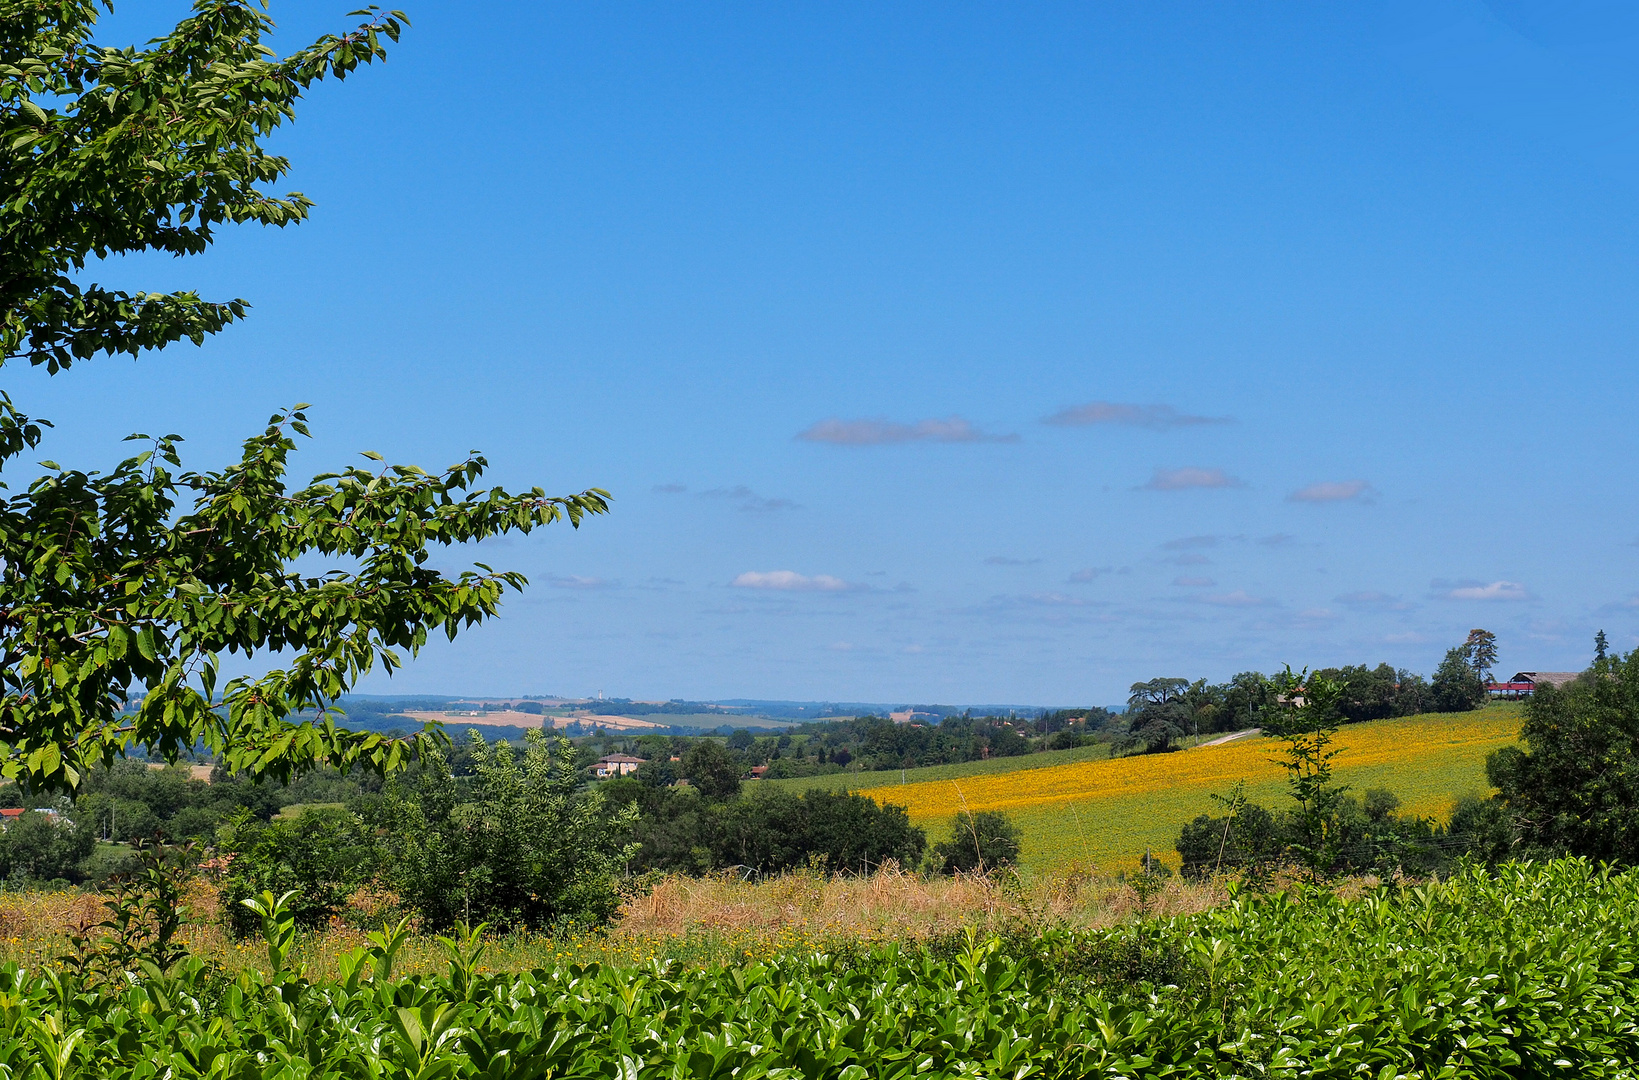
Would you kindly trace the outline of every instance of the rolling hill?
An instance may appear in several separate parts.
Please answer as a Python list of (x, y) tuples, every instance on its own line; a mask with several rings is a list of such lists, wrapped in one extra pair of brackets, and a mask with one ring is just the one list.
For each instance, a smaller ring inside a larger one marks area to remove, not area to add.
[[(1271, 759), (1280, 751), (1276, 740), (1254, 735), (1216, 746), (1204, 746), (1168, 754), (1036, 764), (1047, 754), (980, 763), (989, 769), (958, 774), (968, 766), (947, 767), (947, 775), (923, 778), (924, 770), (907, 770), (905, 782), (851, 783), (847, 785), (882, 802), (901, 805), (936, 839), (947, 835), (947, 824), (960, 809), (1007, 811), (1023, 829), (1025, 865), (1040, 868), (1087, 862), (1109, 872), (1133, 866), (1146, 847), (1176, 866), (1173, 844), (1182, 823), (1214, 809), (1211, 793), (1226, 793), (1240, 780), (1253, 800), (1275, 809), (1286, 797), (1283, 769)], [(1488, 753), (1517, 739), (1521, 715), (1518, 705), (1501, 705), (1470, 713), (1425, 715), (1344, 726), (1334, 743), (1343, 750), (1334, 761), (1336, 779), (1356, 792), (1385, 787), (1402, 799), (1402, 812), (1443, 818), (1461, 795), (1489, 790), (1483, 766)]]

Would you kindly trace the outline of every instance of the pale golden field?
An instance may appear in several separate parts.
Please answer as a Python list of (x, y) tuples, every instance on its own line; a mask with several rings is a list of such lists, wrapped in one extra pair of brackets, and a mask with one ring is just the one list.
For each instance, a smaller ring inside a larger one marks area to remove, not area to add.
[[(948, 823), (961, 809), (1005, 811), (1024, 829), (1024, 864), (1040, 870), (1079, 862), (1109, 873), (1132, 868), (1147, 847), (1176, 867), (1174, 843), (1181, 825), (1199, 814), (1216, 811), (1210, 794), (1226, 794), (1240, 780), (1253, 800), (1275, 809), (1285, 798), (1285, 771), (1272, 759), (1281, 750), (1278, 741), (1254, 735), (1222, 745), (1161, 754), (1092, 761), (960, 779), (884, 785), (859, 789), (879, 801), (905, 806), (914, 822), (928, 827), (931, 839), (944, 838)], [(1518, 705), (1500, 705), (1470, 713), (1426, 715), (1344, 726), (1334, 741), (1343, 750), (1333, 762), (1338, 781), (1358, 792), (1385, 787), (1401, 797), (1403, 813), (1444, 818), (1460, 795), (1489, 792), (1483, 766), (1489, 752), (1516, 741), (1521, 717)]]

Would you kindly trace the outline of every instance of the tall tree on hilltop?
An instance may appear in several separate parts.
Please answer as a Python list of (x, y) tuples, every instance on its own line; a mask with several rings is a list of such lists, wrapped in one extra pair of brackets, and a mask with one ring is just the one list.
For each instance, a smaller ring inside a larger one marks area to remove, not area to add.
[(1497, 658), (1496, 635), (1484, 629), (1471, 629), (1464, 646), (1467, 657), (1477, 679), (1482, 683), (1487, 680)]
[(1484, 701), (1486, 691), (1481, 679), (1476, 675), (1467, 646), (1457, 646), (1447, 651), (1444, 659), (1435, 672), (1429, 690), (1430, 703), (1437, 712), (1471, 711)]
[[(301, 405), (276, 412), (263, 431), (246, 440), (240, 460), (215, 472), (182, 471), (178, 436), (132, 436), (148, 446), (104, 475), (56, 466), (0, 503), (0, 774), (39, 787), (73, 787), (90, 762), (111, 760), (133, 749), (171, 758), (202, 741), (230, 770), (286, 776), (319, 761), (387, 770), (424, 745), (430, 732), (403, 741), (291, 719), (298, 711), (326, 707), (377, 664), (390, 672), (438, 631), (450, 636), (495, 614), (504, 589), (525, 585), (523, 576), (482, 566), (451, 577), (427, 566), (429, 549), (605, 512), (607, 493), (594, 489), (570, 496), (473, 490), (487, 465), (476, 453), (438, 474), (410, 466), (351, 468), (288, 486), (287, 457), (308, 428)], [(261, 43), (272, 22), (253, 0), (200, 0), (171, 33), (141, 49), (100, 47), (92, 39), (101, 5), (95, 0), (42, 0), (0, 5), (0, 363), (28, 362), (58, 377), (100, 353), (137, 355), (185, 340), (198, 344), (246, 315), (245, 300), (209, 301), (192, 292), (125, 292), (85, 280), (88, 262), (131, 253), (199, 254), (223, 224), (289, 225), (304, 220), (311, 203), (297, 192), (279, 197), (261, 189), (287, 174), (289, 161), (266, 152), (260, 141), (293, 118), (295, 101), (313, 84), (383, 59), (405, 23), (402, 14), (369, 9), (363, 24), (279, 59)], [(47, 421), (29, 418), (0, 392), (0, 472), (40, 444)], [(281, 652), (284, 667), (217, 686), (220, 654)], [(293, 564), (318, 556), (338, 568), (298, 575)], [(133, 687), (143, 695), (134, 716), (122, 710)]]

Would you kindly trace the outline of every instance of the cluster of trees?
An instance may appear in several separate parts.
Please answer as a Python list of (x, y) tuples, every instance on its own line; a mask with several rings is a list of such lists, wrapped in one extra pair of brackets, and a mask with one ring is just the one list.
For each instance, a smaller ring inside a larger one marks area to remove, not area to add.
[[(1564, 686), (1539, 685), (1525, 703), (1520, 743), (1491, 753), (1485, 768), (1496, 795), (1460, 798), (1448, 823), (1394, 814), (1399, 802), (1389, 791), (1371, 790), (1360, 800), (1332, 780), (1330, 735), (1344, 715), (1347, 682), (1317, 673), (1297, 682), (1290, 676), (1274, 681), (1279, 708), (1270, 713), (1269, 730), (1286, 741), (1292, 803), (1278, 812), (1244, 802), (1235, 794), (1221, 799), (1225, 813), (1200, 816), (1183, 828), (1177, 844), (1186, 873), (1203, 873), (1225, 866), (1299, 861), (1320, 872), (1401, 869), (1416, 873), (1439, 871), (1461, 856), (1490, 862), (1571, 854), (1620, 864), (1639, 864), (1639, 649), (1624, 655), (1611, 654), (1604, 631), (1598, 632), (1592, 666)], [(1442, 666), (1448, 683), (1481, 698), (1495, 657), (1495, 637), (1477, 629), (1463, 646), (1451, 650)]]
[[(1482, 706), (1488, 697), (1485, 687), (1496, 659), (1496, 635), (1476, 628), (1464, 643), (1449, 650), (1430, 681), (1419, 674), (1382, 663), (1374, 667), (1358, 665), (1318, 669), (1312, 675), (1338, 685), (1330, 719), (1350, 723), (1435, 712), (1461, 712)], [(1186, 736), (1228, 732), (1266, 726), (1283, 711), (1273, 678), (1254, 671), (1241, 673), (1222, 685), (1176, 678), (1158, 678), (1131, 685), (1122, 738), (1117, 739), (1118, 748), (1164, 751)]]
[(619, 903), (618, 884), (633, 849), (626, 837), (633, 820), (630, 812), (607, 813), (602, 793), (585, 786), (581, 756), (568, 741), (532, 731), (519, 749), (474, 738), (465, 749), (471, 771), (458, 775), (444, 754), (435, 752), (372, 792), (362, 793), (345, 806), (309, 806), (296, 816), (263, 822), (245, 813), (220, 830), (221, 849), (232, 857), (225, 888), (230, 914), (251, 931), (250, 914), (235, 901), (267, 891), (297, 891), (296, 915), (304, 925), (317, 925), (340, 910), (356, 889), (375, 882), (387, 887), (430, 928), (446, 928), (461, 922), (532, 928), (607, 918)]
[[(1329, 873), (1429, 874), (1447, 871), (1461, 856), (1491, 856), (1502, 834), (1495, 806), (1472, 794), (1459, 800), (1448, 825), (1429, 818), (1395, 813), (1401, 805), (1399, 798), (1386, 789), (1369, 789), (1359, 798), (1345, 791), (1328, 812), (1325, 840), (1327, 847), (1320, 868)], [(1176, 844), (1184, 876), (1205, 876), (1225, 869), (1256, 873), (1282, 863), (1303, 862), (1313, 837), (1300, 808), (1271, 810), (1255, 803), (1243, 803), (1220, 815), (1203, 814), (1184, 826)]]
[(1567, 852), (1616, 863), (1639, 864), (1639, 649), (1624, 655), (1611, 655), (1602, 630), (1597, 640), (1595, 662), (1573, 682), (1561, 687), (1540, 686), (1526, 702), (1520, 744), (1495, 751), (1486, 762), (1489, 780), (1499, 790), (1492, 804), (1504, 827), (1504, 835), (1493, 850), (1493, 857), (1530, 857)]
[[(807, 867), (835, 873), (869, 873), (890, 860), (908, 868), (950, 873), (996, 870), (1018, 860), (1018, 831), (1001, 815), (980, 814), (952, 823), (952, 839), (932, 847), (902, 809), (855, 794), (813, 790), (799, 795), (761, 784), (745, 792), (728, 749), (719, 740), (695, 740), (682, 762), (652, 761), (635, 775), (587, 786), (582, 752), (567, 740), (534, 732), (519, 749), (474, 739), (466, 749), (467, 771), (459, 774), (443, 755), (434, 754), (374, 790), (360, 792), (346, 805), (315, 805), (268, 821), (242, 809), (217, 829), (220, 850), (232, 856), (225, 889), (228, 901), (296, 889), (295, 912), (304, 925), (319, 925), (342, 909), (351, 894), (372, 882), (387, 888), (431, 929), (483, 921), (495, 926), (538, 928), (603, 921), (618, 907), (621, 883), (647, 871), (773, 873)], [(229, 902), (230, 915), (252, 931), (250, 912)], [(676, 786), (673, 766), (691, 780)]]

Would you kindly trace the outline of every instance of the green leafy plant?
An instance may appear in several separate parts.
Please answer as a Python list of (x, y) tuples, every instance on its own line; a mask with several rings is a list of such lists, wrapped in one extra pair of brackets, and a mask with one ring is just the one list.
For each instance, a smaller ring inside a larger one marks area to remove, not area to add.
[(1267, 721), (1265, 731), (1286, 744), (1283, 756), (1274, 760), (1287, 770), (1288, 792), (1296, 805), (1293, 814), (1294, 834), (1287, 845), (1316, 878), (1331, 871), (1343, 846), (1338, 816), (1348, 787), (1334, 782), (1331, 761), (1342, 750), (1330, 744), (1339, 727), (1337, 707), (1343, 689), (1336, 681), (1306, 671), (1294, 673), (1289, 666), (1272, 680), (1279, 708)]
[(256, 898), (246, 898), (240, 903), (259, 917), (269, 963), (276, 977), (283, 974), (296, 937), (296, 917), (290, 901), (298, 895), (294, 889), (276, 897), (269, 891)]
[(99, 923), (79, 927), (71, 937), (71, 949), (57, 961), (87, 981), (122, 982), (126, 972), (160, 978), (188, 953), (177, 937), (188, 910), (182, 899), (198, 861), (198, 849), (192, 844), (170, 847), (138, 841), (134, 846), (138, 862), (134, 871), (116, 880), (111, 894), (102, 902), (107, 914)]

